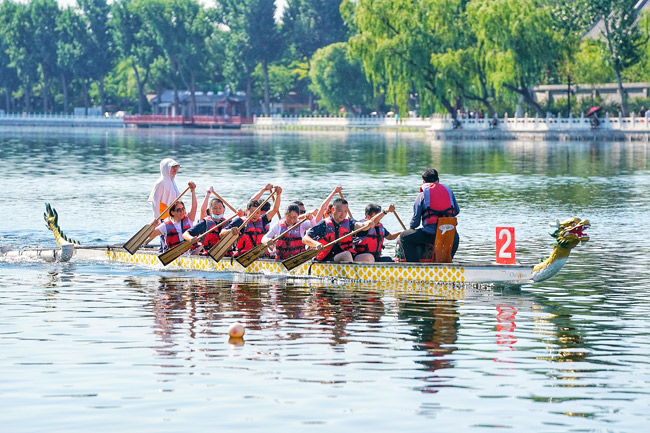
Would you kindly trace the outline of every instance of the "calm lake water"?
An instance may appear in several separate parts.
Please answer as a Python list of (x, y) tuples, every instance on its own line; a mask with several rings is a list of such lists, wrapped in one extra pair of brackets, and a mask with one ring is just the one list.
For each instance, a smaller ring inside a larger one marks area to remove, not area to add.
[[(458, 228), (462, 240), (456, 260), (494, 260), (496, 226), (515, 226), (517, 259), (534, 262), (551, 252), (550, 221), (575, 216), (591, 220), (591, 241), (574, 251), (563, 271), (553, 279), (532, 286), (458, 288), (405, 285), (343, 285), (176, 271), (76, 260), (66, 263), (0, 259), (0, 429), (4, 432), (136, 432), (229, 431), (327, 432), (394, 431), (646, 432), (650, 417), (650, 156), (648, 143), (533, 142), (434, 142), (422, 135), (354, 133), (186, 132), (167, 130), (28, 130), (0, 129), (1, 245), (19, 247), (56, 245), (42, 218), (45, 201), (57, 209), (64, 233), (86, 245), (122, 243), (152, 218), (147, 196), (158, 175), (158, 162), (169, 155), (181, 163), (178, 185), (194, 180), (201, 200), (210, 185), (238, 208), (267, 182), (282, 185), (286, 202), (301, 198), (309, 208), (316, 207), (335, 185), (342, 185), (354, 216), (361, 217), (366, 203), (395, 204), (403, 221), (408, 221), (424, 167), (438, 167), (442, 182), (453, 189), (461, 207)], [(242, 345), (228, 341), (227, 327), (238, 320), (248, 328)], [(389, 230), (399, 230), (390, 214), (384, 221)]]

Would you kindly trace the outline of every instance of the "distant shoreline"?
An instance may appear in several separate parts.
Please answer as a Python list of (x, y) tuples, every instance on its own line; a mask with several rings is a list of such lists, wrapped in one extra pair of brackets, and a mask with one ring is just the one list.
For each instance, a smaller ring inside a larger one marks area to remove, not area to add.
[(650, 126), (646, 118), (604, 118), (599, 120), (599, 126), (594, 128), (590, 126), (591, 119), (581, 118), (560, 119), (552, 118), (508, 118), (498, 119), (488, 126), (489, 119), (465, 119), (454, 123), (453, 119), (438, 117), (427, 119), (411, 118), (403, 119), (370, 117), (360, 118), (328, 117), (281, 117), (257, 118), (254, 125), (244, 125), (241, 129), (193, 128), (178, 126), (152, 126), (148, 128), (138, 128), (124, 123), (122, 118), (105, 117), (51, 115), (0, 115), (0, 126), (67, 129), (87, 128), (100, 129), (121, 129), (135, 131), (185, 131), (198, 134), (205, 133), (228, 132), (270, 133), (274, 131), (293, 132), (324, 132), (414, 133), (425, 135), (435, 140), (451, 141), (458, 140), (490, 140), (509, 141), (514, 140), (539, 141), (650, 141)]

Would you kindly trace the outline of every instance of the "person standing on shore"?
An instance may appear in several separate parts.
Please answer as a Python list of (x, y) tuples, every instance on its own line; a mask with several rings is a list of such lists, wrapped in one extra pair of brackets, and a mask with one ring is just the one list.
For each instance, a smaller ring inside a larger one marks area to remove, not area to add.
[[(422, 173), (423, 184), (414, 204), (414, 213), (410, 223), (410, 229), (403, 232), (400, 236), (400, 240), (404, 253), (406, 262), (418, 262), (420, 258), (418, 251), (418, 246), (429, 244), (434, 244), (436, 235), (438, 217), (452, 217), (457, 215), (460, 211), (458, 204), (452, 191), (447, 187), (439, 183), (439, 176), (437, 170), (430, 168)], [(458, 233), (455, 233), (451, 256), (453, 257), (458, 247), (459, 241)], [(418, 228), (422, 224), (422, 228)]]

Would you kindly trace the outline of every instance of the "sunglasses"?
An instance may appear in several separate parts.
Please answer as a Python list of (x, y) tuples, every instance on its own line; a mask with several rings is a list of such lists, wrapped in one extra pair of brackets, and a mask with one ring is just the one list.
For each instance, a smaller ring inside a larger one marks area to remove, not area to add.
[(180, 208), (176, 208), (174, 212), (178, 212), (183, 211), (184, 213), (185, 209), (184, 207)]
[(306, 212), (306, 210), (304, 209), (300, 209), (299, 212), (299, 214), (305, 214)]

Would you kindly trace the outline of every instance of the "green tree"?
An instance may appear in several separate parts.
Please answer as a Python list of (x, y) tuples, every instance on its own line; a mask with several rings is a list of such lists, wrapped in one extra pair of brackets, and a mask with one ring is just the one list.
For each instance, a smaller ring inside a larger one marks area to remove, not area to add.
[(33, 31), (32, 35), (33, 41), (33, 46), (37, 50), (34, 54), (39, 65), (42, 81), (42, 89), (43, 113), (48, 113), (50, 110), (49, 100), (51, 79), (57, 74), (57, 47), (58, 33), (56, 29), (57, 18), (60, 13), (56, 0), (31, 0), (29, 4), (30, 19)]
[(351, 58), (349, 51), (348, 44), (344, 42), (338, 42), (317, 50), (312, 57), (310, 76), (312, 83), (311, 87), (314, 93), (320, 98), (320, 102), (332, 113), (337, 113), (339, 108), (343, 106), (348, 113), (354, 113), (355, 106), (367, 107), (372, 101), (372, 87), (367, 81), (361, 64), (358, 60)]
[[(156, 37), (157, 42), (164, 53), (174, 74), (186, 87), (191, 93), (191, 116), (196, 112), (196, 86), (201, 74), (205, 72), (206, 58), (206, 40), (210, 37), (213, 27), (205, 10), (195, 0), (151, 0), (142, 4), (141, 13), (146, 25), (150, 26)], [(176, 80), (172, 80), (176, 95), (177, 91)]]
[(115, 46), (109, 26), (110, 7), (105, 0), (77, 0), (86, 24), (88, 27), (88, 38), (83, 41), (87, 53), (91, 58), (88, 72), (91, 78), (97, 81), (99, 87), (99, 91), (102, 113), (106, 112), (106, 96), (104, 88), (104, 80), (107, 74), (111, 71), (115, 64), (116, 57), (115, 52)]
[(603, 57), (614, 70), (616, 77), (621, 104), (622, 114), (628, 116), (627, 102), (623, 86), (622, 74), (624, 70), (639, 62), (641, 53), (640, 47), (648, 41), (648, 35), (641, 33), (640, 29), (636, 24), (637, 15), (634, 10), (637, 0), (592, 0), (588, 4), (592, 17), (600, 20), (599, 24), (602, 23), (602, 29), (597, 36), (605, 42), (606, 51)]
[(13, 107), (12, 100), (12, 90), (19, 86), (19, 82), (16, 68), (13, 66), (9, 52), (10, 48), (10, 44), (8, 32), (13, 21), (13, 17), (15, 10), (15, 6), (12, 2), (6, 1), (0, 4), (0, 88), (4, 89), (5, 99), (5, 107), (6, 111), (11, 111)]
[(565, 58), (565, 47), (561, 35), (555, 30), (551, 2), (534, 0), (473, 0), (467, 7), (469, 23), (477, 39), (477, 43), (483, 47), (486, 60), (485, 66), (488, 81), (492, 84), (497, 92), (513, 92), (521, 97), (524, 102), (541, 114), (545, 114), (544, 110), (535, 100), (530, 88), (543, 82), (549, 71), (554, 71)]
[(89, 28), (81, 15), (71, 6), (62, 11), (58, 18), (57, 27), (58, 38), (57, 43), (57, 68), (62, 87), (64, 112), (68, 115), (70, 99), (69, 88), (75, 78), (83, 87), (82, 95), (86, 116), (90, 105), (88, 87), (91, 75), (93, 56), (85, 42), (90, 39)]
[(155, 36), (148, 27), (146, 27), (139, 13), (139, 3), (147, 0), (121, 0), (113, 3), (111, 8), (112, 14), (110, 24), (117, 49), (121, 58), (129, 64), (133, 72), (137, 87), (138, 114), (143, 114), (146, 101), (145, 92), (145, 87), (150, 77), (152, 63), (161, 52), (155, 40)]
[(444, 52), (447, 36), (436, 29), (440, 18), (438, 11), (445, 5), (445, 0), (343, 0), (341, 7), (342, 16), (355, 33), (349, 40), (353, 55), (361, 59), (367, 75), (378, 93), (380, 86), (386, 86), (387, 99), (396, 103), (400, 110), (404, 110), (408, 105), (410, 93), (418, 92), (421, 112), (426, 115), (441, 106), (454, 116), (456, 111), (450, 99), (446, 80), (431, 60), (433, 54)]
[(16, 69), (21, 81), (21, 89), (24, 100), (23, 110), (27, 112), (31, 112), (32, 85), (38, 80), (38, 59), (36, 55), (38, 49), (33, 38), (34, 30), (30, 15), (29, 6), (24, 4), (16, 3), (5, 1), (6, 9), (7, 13), (10, 13), (11, 18), (5, 31), (7, 46), (7, 51), (12, 63)]
[[(246, 76), (247, 88), (247, 96), (251, 93), (252, 74), (257, 63), (261, 63), (264, 80), (264, 114), (269, 116), (270, 110), (269, 65), (277, 58), (282, 49), (282, 39), (278, 25), (275, 21), (276, 6), (274, 0), (220, 0), (219, 3), (223, 11), (223, 20), (232, 33), (230, 38), (229, 51), (233, 56), (241, 56), (241, 60), (235, 62), (244, 68)], [(250, 101), (247, 101), (247, 116), (250, 112)]]

